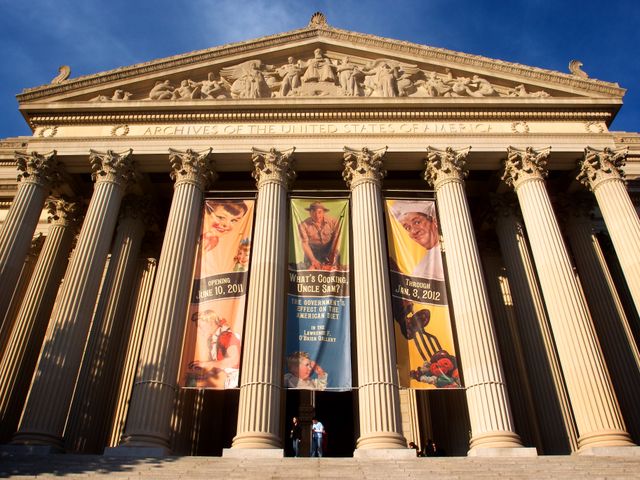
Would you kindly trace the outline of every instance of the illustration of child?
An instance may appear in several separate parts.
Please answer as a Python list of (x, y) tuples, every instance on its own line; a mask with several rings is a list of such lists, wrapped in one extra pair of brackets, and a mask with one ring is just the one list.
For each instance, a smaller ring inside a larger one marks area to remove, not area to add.
[(236, 256), (234, 257), (235, 265), (233, 269), (234, 272), (248, 271), (249, 258), (250, 256), (251, 240), (248, 238), (244, 238), (240, 242)]
[[(310, 359), (307, 352), (297, 351), (290, 354), (287, 358), (287, 366), (289, 371), (284, 376), (285, 388), (292, 388), (316, 390), (322, 390), (326, 389), (328, 381), (328, 373), (323, 370), (318, 364)], [(315, 374), (315, 378), (311, 378)]]
[(234, 230), (242, 218), (247, 213), (248, 209), (244, 201), (240, 200), (225, 200), (223, 201), (209, 201), (205, 202), (205, 214), (202, 239), (202, 244), (205, 251), (213, 250), (218, 244), (221, 236), (225, 235)]

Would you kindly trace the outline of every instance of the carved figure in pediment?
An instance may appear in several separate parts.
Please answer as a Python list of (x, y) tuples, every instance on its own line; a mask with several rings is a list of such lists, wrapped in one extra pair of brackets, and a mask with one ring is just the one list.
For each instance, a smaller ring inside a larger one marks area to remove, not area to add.
[(314, 50), (314, 57), (307, 61), (307, 67), (302, 79), (303, 82), (330, 82), (335, 83), (336, 77), (334, 72), (335, 66), (329, 58), (325, 57), (321, 49), (318, 48)]
[(266, 70), (261, 60), (250, 60), (238, 65), (221, 69), (220, 74), (221, 79), (225, 80), (228, 76), (233, 82), (230, 89), (232, 98), (267, 98), (271, 97), (271, 91), (269, 86), (266, 81), (264, 73), (273, 74), (273, 72)]
[(444, 96), (451, 91), (451, 86), (446, 83), (440, 78), (436, 72), (432, 71), (426, 73), (426, 80), (420, 81), (419, 85), (426, 93), (426, 97), (437, 97)]
[(347, 96), (363, 96), (363, 89), (361, 85), (364, 80), (365, 75), (357, 65), (351, 63), (349, 57), (345, 57), (337, 67), (338, 77), (342, 92)]
[(301, 76), (303, 69), (299, 62), (295, 62), (293, 57), (288, 57), (288, 63), (280, 67), (276, 70), (282, 79), (279, 92), (281, 96), (287, 96), (292, 90), (301, 86)]
[(173, 92), (175, 88), (168, 79), (163, 81), (156, 81), (154, 86), (151, 90), (149, 94), (149, 100), (169, 100), (173, 98)]
[(116, 89), (111, 97), (104, 95), (99, 95), (89, 100), (91, 102), (97, 102), (118, 101), (128, 101), (133, 94), (125, 91), (121, 89)]
[(222, 78), (221, 81), (216, 81), (213, 73), (209, 73), (207, 79), (200, 82), (201, 86), (200, 90), (201, 98), (206, 99), (220, 99), (229, 98), (228, 90), (229, 86)]
[(497, 95), (495, 90), (489, 81), (476, 75), (475, 74), (472, 78), (471, 86), (475, 88), (475, 91), (469, 90), (468, 92), (470, 96), (479, 97), (490, 96)]
[(520, 84), (512, 89), (508, 94), (509, 97), (518, 97), (541, 98), (545, 98), (550, 97), (550, 94), (544, 91), (531, 92), (527, 92), (527, 91), (524, 85)]
[(173, 100), (186, 100), (197, 99), (201, 97), (201, 89), (202, 85), (189, 79), (181, 80), (180, 86), (173, 90), (172, 97)]
[(411, 76), (420, 71), (416, 67), (407, 65), (402, 65), (394, 61), (384, 59), (380, 59), (367, 66), (363, 73), (367, 76), (364, 85), (368, 88), (370, 96), (383, 97), (389, 97), (408, 96), (410, 92), (416, 88)]

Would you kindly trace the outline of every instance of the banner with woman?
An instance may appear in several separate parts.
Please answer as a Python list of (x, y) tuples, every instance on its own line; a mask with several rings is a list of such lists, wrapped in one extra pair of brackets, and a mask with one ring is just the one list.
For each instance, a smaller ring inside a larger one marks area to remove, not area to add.
[(444, 271), (440, 243), (435, 201), (419, 199), (386, 199), (386, 217), (393, 312), (400, 386), (421, 389), (462, 388), (458, 370), (458, 363), (453, 338), (449, 312)]
[(289, 282), (287, 305), (287, 334), (286, 338), (284, 388), (323, 390), (347, 390), (351, 388), (349, 263), (348, 199), (328, 199), (292, 198), (290, 203)]
[(190, 307), (188, 313), (179, 379), (181, 387), (220, 389), (234, 388), (238, 387), (243, 327), (254, 209), (254, 199), (208, 199), (204, 202), (200, 243), (197, 253)]

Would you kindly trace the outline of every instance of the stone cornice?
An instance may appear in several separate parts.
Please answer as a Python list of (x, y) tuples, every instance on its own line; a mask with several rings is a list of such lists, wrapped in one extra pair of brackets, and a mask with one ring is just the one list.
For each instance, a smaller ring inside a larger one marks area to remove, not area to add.
[(151, 123), (225, 121), (223, 122), (276, 121), (307, 122), (311, 121), (352, 120), (382, 120), (405, 121), (428, 120), (520, 120), (571, 121), (603, 121), (609, 123), (612, 119), (612, 113), (608, 111), (589, 110), (575, 111), (495, 110), (488, 109), (477, 111), (467, 109), (455, 110), (421, 110), (417, 109), (371, 110), (345, 110), (336, 108), (311, 111), (284, 111), (269, 109), (248, 111), (188, 112), (164, 111), (144, 113), (75, 113), (37, 114), (30, 118), (31, 127), (56, 125)]
[(194, 65), (232, 55), (245, 54), (249, 55), (257, 50), (282, 46), (292, 42), (300, 42), (316, 38), (320, 40), (325, 39), (368, 48), (388, 49), (391, 53), (422, 56), (425, 61), (437, 61), (454, 64), (464, 67), (480, 68), (487, 72), (513, 75), (534, 81), (551, 83), (562, 87), (575, 89), (617, 97), (622, 97), (626, 90), (613, 83), (587, 78), (582, 78), (569, 74), (464, 53), (366, 34), (358, 33), (326, 26), (313, 26), (242, 42), (234, 43), (151, 61), (96, 74), (66, 80), (59, 84), (45, 85), (24, 90), (18, 97), (20, 103), (27, 102), (91, 86), (132, 78), (137, 76), (162, 72), (164, 70)]

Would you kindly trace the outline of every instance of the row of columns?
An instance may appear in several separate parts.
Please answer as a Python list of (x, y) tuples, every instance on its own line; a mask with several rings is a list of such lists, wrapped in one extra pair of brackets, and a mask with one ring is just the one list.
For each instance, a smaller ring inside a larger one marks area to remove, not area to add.
[[(633, 445), (624, 424), (584, 298), (572, 268), (544, 182), (547, 151), (509, 149), (503, 178), (517, 193), (548, 317), (548, 326), (538, 296), (537, 310), (523, 323), (537, 326), (554, 379), (549, 387), (561, 402), (561, 420), (570, 438), (577, 438), (578, 449)], [(435, 189), (447, 252), (447, 269), (464, 373), (471, 426), (470, 455), (486, 452), (521, 455), (534, 453), (523, 448), (514, 426), (496, 340), (495, 328), (464, 186), (467, 150), (429, 148), (424, 179)], [(136, 177), (131, 150), (122, 154), (91, 152), (95, 189), (52, 314), (15, 443), (40, 444), (62, 449), (63, 435), (99, 287), (101, 270), (105, 263), (124, 192)], [(211, 152), (171, 151), (170, 160), (175, 186), (130, 405), (127, 426), (119, 452), (137, 447), (148, 452), (167, 453), (183, 326), (188, 302), (203, 192), (215, 177)], [(281, 355), (284, 319), (284, 292), (287, 188), (294, 176), (292, 152), (271, 151), (253, 150), (258, 199), (247, 318), (237, 434), (230, 452), (281, 449), (280, 426)], [(381, 182), (385, 175), (383, 160), (385, 150), (345, 150), (343, 176), (352, 193), (355, 292), (360, 416), (358, 451), (403, 449), (398, 388), (383, 221)], [(620, 157), (616, 152), (586, 150), (579, 177), (593, 189), (608, 227), (637, 307), (640, 303), (640, 269), (629, 246), (640, 244), (640, 225), (619, 173)], [(15, 277), (16, 246), (31, 223), (34, 231), (50, 182), (32, 181), (36, 174), (25, 175), (0, 236), (1, 281)], [(133, 255), (123, 252), (116, 260), (109, 290), (116, 304)], [(54, 154), (44, 157), (35, 154), (29, 157), (45, 171), (58, 164)], [(117, 242), (124, 243), (127, 236), (139, 237), (140, 229), (130, 224)], [(106, 315), (95, 327), (106, 334), (113, 328)], [(522, 254), (513, 253), (512, 263), (519, 265), (529, 280)], [(573, 409), (578, 434), (571, 431), (568, 402)], [(501, 243), (514, 234), (502, 225)], [(550, 336), (555, 337), (558, 359), (554, 358)], [(27, 325), (16, 344), (31, 335)], [(562, 390), (559, 368), (565, 376), (566, 392)], [(21, 159), (18, 166), (26, 172), (29, 162)], [(89, 357), (101, 347), (88, 347)], [(523, 285), (522, 290), (533, 291), (533, 285)], [(38, 273), (39, 279), (55, 274)], [(4, 374), (6, 355), (0, 369)]]

